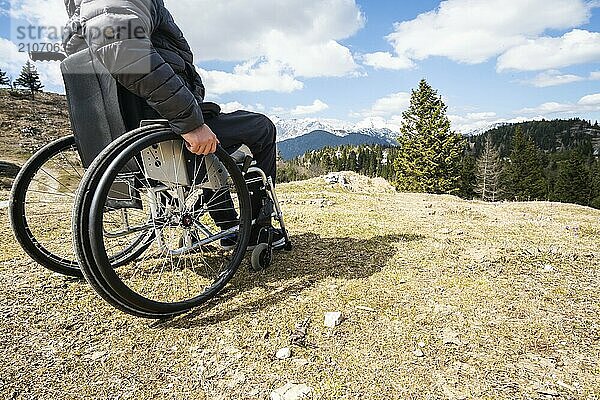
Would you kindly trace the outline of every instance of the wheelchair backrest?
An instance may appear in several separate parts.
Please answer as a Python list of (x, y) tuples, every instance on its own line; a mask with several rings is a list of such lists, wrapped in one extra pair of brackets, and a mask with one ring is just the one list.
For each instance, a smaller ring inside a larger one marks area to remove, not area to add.
[(68, 57), (61, 64), (61, 71), (63, 76), (67, 97), (70, 119), (78, 150), (85, 168), (89, 166), (95, 157), (109, 144), (126, 131), (120, 108), (116, 81), (105, 68), (91, 53), (89, 49), (85, 49)]

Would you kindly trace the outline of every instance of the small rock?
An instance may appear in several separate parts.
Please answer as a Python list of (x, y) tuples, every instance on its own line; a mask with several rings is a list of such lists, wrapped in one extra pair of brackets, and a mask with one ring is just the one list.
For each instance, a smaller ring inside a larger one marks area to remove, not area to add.
[(287, 383), (287, 384), (273, 391), (270, 396), (270, 400), (299, 400), (307, 398), (312, 394), (312, 388), (304, 384), (299, 384)]
[(544, 265), (544, 271), (548, 272), (552, 272), (554, 269), (554, 268), (551, 264), (548, 264)]
[(289, 339), (291, 344), (301, 346), (305, 346), (306, 344), (307, 329), (310, 323), (310, 319), (308, 318), (302, 322), (296, 325), (294, 331), (290, 335)]
[(287, 359), (291, 357), (291, 351), (289, 347), (285, 347), (277, 351), (276, 356), (276, 358), (282, 360)]
[(309, 364), (309, 362), (307, 359), (303, 358), (296, 358), (291, 361), (298, 366), (304, 366)]
[(573, 386), (567, 384), (561, 380), (558, 380), (557, 383), (557, 385), (561, 387), (569, 390), (575, 392), (578, 390)]
[(454, 344), (459, 346), (463, 344), (462, 343), (459, 337), (459, 333), (454, 331), (450, 328), (445, 328), (442, 333), (443, 343), (446, 344)]
[(419, 348), (418, 348), (413, 351), (414, 356), (420, 358), (424, 357), (425, 355), (421, 349)]
[(327, 312), (325, 315), (324, 321), (324, 325), (327, 327), (333, 328), (337, 326), (342, 322), (343, 318), (343, 316), (341, 312)]
[(421, 340), (418, 344), (418, 346), (421, 348), (423, 348), (427, 345), (422, 341)]
[(89, 358), (90, 359), (93, 361), (99, 360), (100, 359), (106, 355), (108, 353), (105, 351), (97, 351), (99, 352), (95, 352), (90, 355)]

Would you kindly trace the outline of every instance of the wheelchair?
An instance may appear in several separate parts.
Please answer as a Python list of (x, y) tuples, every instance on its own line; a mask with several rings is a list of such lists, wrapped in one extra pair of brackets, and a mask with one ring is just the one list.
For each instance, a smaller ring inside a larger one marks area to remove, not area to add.
[[(143, 121), (138, 129), (124, 133), (122, 122), (115, 118), (115, 98), (105, 94), (114, 92), (115, 83), (105, 70), (99, 75), (99, 67), (86, 50), (66, 59), (61, 65), (65, 79), (71, 122), (75, 135), (59, 139), (42, 148), (24, 165), (14, 182), (10, 200), (9, 215), (16, 238), (26, 252), (37, 262), (52, 271), (71, 276), (83, 276), (100, 296), (113, 306), (132, 315), (148, 318), (168, 318), (188, 311), (214, 297), (231, 279), (246, 256), (252, 231), (257, 231), (263, 240), (253, 248), (250, 258), (251, 269), (257, 271), (268, 267), (272, 259), (274, 226), (278, 225), (285, 239), (285, 250), (291, 250), (291, 244), (271, 178), (253, 164), (251, 156), (238, 150), (231, 154), (219, 146), (215, 154), (200, 156), (190, 153), (179, 136), (174, 134), (165, 120)], [(260, 213), (253, 220), (248, 183), (256, 183), (265, 194)], [(80, 91), (84, 76), (95, 78), (88, 82), (100, 82), (101, 95), (96, 99), (90, 99), (89, 91)], [(73, 110), (77, 96), (86, 96), (88, 110)], [(99, 132), (86, 141), (84, 132)]]

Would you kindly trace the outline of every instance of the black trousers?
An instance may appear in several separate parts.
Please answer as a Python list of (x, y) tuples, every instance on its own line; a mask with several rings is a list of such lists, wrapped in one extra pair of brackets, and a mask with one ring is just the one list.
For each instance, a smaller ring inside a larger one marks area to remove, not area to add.
[[(267, 176), (271, 177), (275, 184), (276, 178), (276, 128), (269, 118), (261, 114), (241, 110), (230, 113), (222, 113), (215, 117), (206, 119), (205, 122), (217, 136), (223, 148), (230, 154), (236, 151), (242, 144), (247, 146), (251, 151), (257, 167), (263, 170)], [(119, 101), (127, 130), (137, 129), (141, 120), (146, 119), (161, 119), (159, 115), (140, 98), (123, 88), (119, 86)], [(266, 196), (259, 183), (249, 184), (249, 189), (251, 193), (252, 213), (252, 218), (256, 218), (262, 206), (262, 199)], [(231, 212), (218, 211), (210, 213), (212, 217), (221, 228), (226, 229), (232, 226), (231, 222), (234, 217)], [(205, 198), (211, 198), (211, 192), (206, 190), (204, 194)]]

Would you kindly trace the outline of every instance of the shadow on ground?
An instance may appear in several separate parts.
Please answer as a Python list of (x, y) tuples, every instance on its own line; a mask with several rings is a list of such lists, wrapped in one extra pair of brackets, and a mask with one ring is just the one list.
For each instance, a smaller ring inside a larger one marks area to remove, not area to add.
[[(260, 272), (251, 272), (248, 267), (249, 263), (248, 258), (243, 262), (237, 274), (232, 281), (217, 297), (187, 314), (158, 324), (157, 327), (186, 328), (211, 325), (226, 321), (246, 313), (256, 312), (288, 300), (291, 296), (314, 286), (320, 281), (330, 278), (350, 280), (366, 278), (380, 271), (397, 252), (397, 244), (424, 239), (423, 235), (403, 234), (379, 236), (365, 240), (353, 238), (323, 238), (315, 234), (304, 234), (291, 237), (294, 247), (291, 252), (276, 252), (272, 265), (267, 270)], [(267, 294), (259, 296), (239, 306), (228, 309), (222, 312), (210, 312), (216, 305), (257, 288), (264, 288)]]

